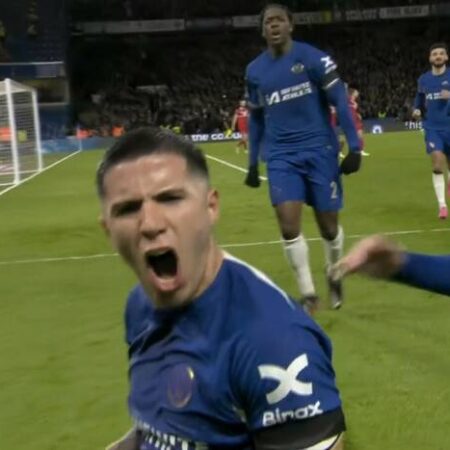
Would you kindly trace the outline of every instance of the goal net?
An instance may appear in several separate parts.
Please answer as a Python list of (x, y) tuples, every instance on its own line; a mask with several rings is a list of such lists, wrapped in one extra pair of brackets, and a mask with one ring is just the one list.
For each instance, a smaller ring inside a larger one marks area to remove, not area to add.
[(40, 126), (36, 90), (10, 79), (0, 80), (0, 186), (17, 184), (32, 175), (42, 170), (42, 154), (40, 144)]

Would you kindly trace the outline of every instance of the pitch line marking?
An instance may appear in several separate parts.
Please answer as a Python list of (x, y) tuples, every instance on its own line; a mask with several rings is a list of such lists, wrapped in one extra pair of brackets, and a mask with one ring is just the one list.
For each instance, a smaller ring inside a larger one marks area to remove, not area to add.
[(20, 182), (16, 185), (11, 186), (1, 191), (0, 192), (0, 196), (1, 196), (12, 190), (21, 186), (35, 177), (56, 166), (70, 158), (81, 152), (81, 150), (78, 150), (57, 161), (44, 168), (39, 172), (34, 173), (34, 174)]
[[(247, 169), (241, 167), (228, 162), (219, 158), (214, 157), (208, 154), (205, 154), (206, 158), (210, 159), (224, 165), (244, 173), (247, 173)], [(267, 181), (267, 177), (263, 176), (259, 176), (260, 180)]]
[[(0, 261), (0, 266), (4, 266), (25, 264), (44, 263), (71, 261), (89, 260), (106, 258), (117, 257), (118, 253), (101, 253), (99, 254), (58, 257), (36, 258), (17, 260), (9, 260)], [(433, 233), (446, 232), (450, 232), (450, 228), (435, 228), (437, 229), (423, 230), (410, 230), (396, 231), (379, 233), (388, 236), (393, 236), (419, 234)], [(252, 247), (268, 245), (273, 245), (282, 243), (282, 240), (272, 240), (268, 241), (262, 241), (242, 243), (232, 243), (220, 245), (221, 248), (233, 248)], [(355, 234), (347, 236), (347, 239), (360, 239), (369, 235), (370, 234)], [(307, 242), (313, 242), (322, 241), (322, 237), (306, 238)]]

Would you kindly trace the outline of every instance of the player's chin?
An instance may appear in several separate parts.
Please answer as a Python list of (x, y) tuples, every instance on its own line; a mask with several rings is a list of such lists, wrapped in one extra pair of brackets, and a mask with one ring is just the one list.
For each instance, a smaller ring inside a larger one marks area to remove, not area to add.
[(268, 43), (272, 46), (280, 46), (284, 44), (285, 39), (281, 33), (276, 33), (278, 34), (270, 34), (267, 39)]

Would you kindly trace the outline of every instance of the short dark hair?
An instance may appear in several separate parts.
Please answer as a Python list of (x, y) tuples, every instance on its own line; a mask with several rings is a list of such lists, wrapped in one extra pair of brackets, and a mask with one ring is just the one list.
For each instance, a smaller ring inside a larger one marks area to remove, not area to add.
[(209, 183), (209, 172), (205, 157), (200, 149), (195, 146), (191, 141), (166, 129), (148, 127), (144, 127), (129, 132), (124, 135), (110, 148), (105, 153), (96, 171), (96, 182), (97, 192), (100, 198), (105, 197), (104, 177), (109, 170), (116, 165), (122, 162), (136, 159), (142, 156), (156, 154), (175, 154), (185, 159), (187, 164), (188, 171), (193, 174), (201, 176)]
[(431, 45), (429, 50), (430, 54), (433, 50), (440, 48), (438, 49), (445, 49), (448, 54), (448, 47), (446, 43), (442, 42), (438, 42)]
[(267, 3), (261, 11), (259, 17), (259, 24), (261, 29), (263, 28), (263, 24), (264, 16), (267, 10), (271, 8), (277, 8), (283, 10), (286, 14), (290, 23), (293, 23), (293, 19), (294, 20), (292, 11), (286, 5), (278, 3)]

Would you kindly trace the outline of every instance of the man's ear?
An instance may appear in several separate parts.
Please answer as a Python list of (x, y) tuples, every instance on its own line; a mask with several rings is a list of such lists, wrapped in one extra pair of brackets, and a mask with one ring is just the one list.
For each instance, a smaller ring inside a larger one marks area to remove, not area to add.
[(109, 237), (110, 235), (110, 231), (108, 226), (107, 223), (106, 219), (105, 219), (103, 214), (101, 214), (98, 218), (99, 223), (101, 227), (104, 231), (107, 236)]
[(217, 190), (215, 189), (210, 189), (208, 193), (207, 204), (209, 214), (211, 223), (214, 224), (216, 223), (219, 217), (220, 213), (220, 207), (219, 194)]

